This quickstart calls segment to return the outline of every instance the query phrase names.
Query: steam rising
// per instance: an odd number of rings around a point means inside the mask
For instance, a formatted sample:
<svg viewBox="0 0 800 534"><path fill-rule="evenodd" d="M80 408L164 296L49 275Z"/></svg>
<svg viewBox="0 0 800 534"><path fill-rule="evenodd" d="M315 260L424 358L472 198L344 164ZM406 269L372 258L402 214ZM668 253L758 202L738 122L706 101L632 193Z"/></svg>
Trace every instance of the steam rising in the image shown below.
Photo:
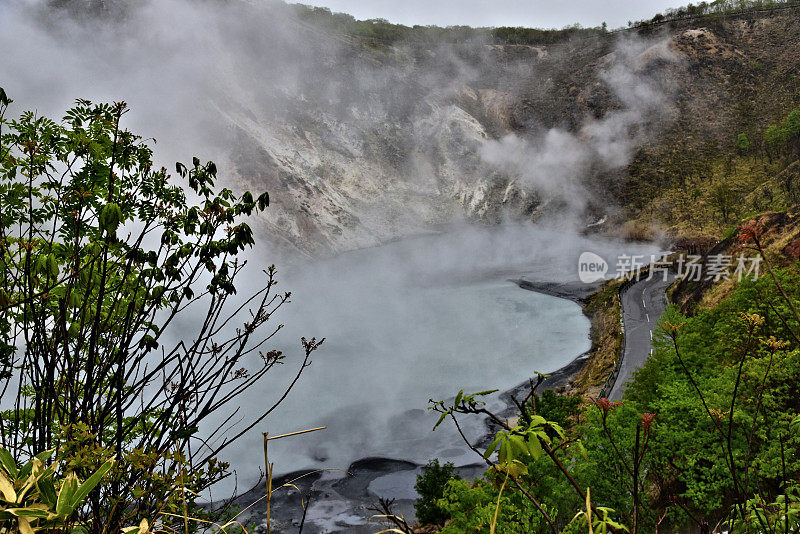
<svg viewBox="0 0 800 534"><path fill-rule="evenodd" d="M635 150L645 138L644 125L665 117L668 110L668 86L657 72L647 72L654 60L671 63L678 60L665 39L656 43L629 38L619 40L613 53L606 57L606 66L599 75L620 103L622 108L610 112L601 118L587 117L581 127L575 132L559 128L550 129L532 138L510 134L498 140L489 140L482 147L480 152L483 159L504 172L518 177L526 187L538 192L545 203L553 202L566 207L568 216L579 216L585 209L589 201L589 194L585 186L587 178L600 172L619 169L628 165Z"/></svg>
<svg viewBox="0 0 800 534"><path fill-rule="evenodd" d="M401 43L376 52L299 19L291 7L275 2L260 3L171 0L132 2L113 17L69 17L63 9L47 8L44 0L12 0L0 22L0 46L11 52L0 65L0 80L20 109L36 107L40 113L57 116L77 97L101 101L126 100L134 111L127 116L127 127L157 139L156 155L167 168L196 155L216 161L234 188L268 189L276 201L260 225L271 240L317 256L376 245L464 218L492 222L524 218L538 206L553 206L564 220L564 207L575 224L586 223L584 211L595 200L584 186L601 172L623 168L654 122L664 117L670 91L659 67L675 60L666 42L620 39L599 70L597 86L608 92L609 110L603 117L587 116L577 127L535 122L545 111L533 109L524 129L511 132L505 113L534 86L551 92L552 70L570 68L568 51L533 49L519 58L481 42L450 44Z"/></svg>
<svg viewBox="0 0 800 534"><path fill-rule="evenodd" d="M120 19L72 18L40 1L11 0L0 17L0 48L7 51L0 66L0 83L20 109L37 108L40 114L59 116L77 97L101 101L126 100L132 108L125 127L157 139L156 155L167 168L196 154L216 161L228 185L269 191L274 201L262 223L270 242L250 259L258 265L278 260L278 243L309 253L330 254L425 232L469 218L496 222L530 212L536 201L557 206L568 230L547 230L528 224L487 231L470 228L307 265L294 264L283 287L295 292L294 308L280 320L290 326L278 343L289 354L296 354L299 335L328 337L295 393L270 423L277 432L328 423L329 434L275 448L280 470L320 465L341 467L362 454L400 454L421 461L433 453L445 457L453 435L427 444L430 419L407 413L408 408L423 409L429 396L445 397L463 387L512 387L534 370L552 371L586 349L588 326L577 305L518 290L505 278L522 275L548 280L574 279L577 256L586 249L610 254L622 248L618 242L587 240L574 232L592 198L585 184L597 174L626 166L649 124L665 116L670 90L658 75L658 65L676 61L666 41L620 40L599 74L617 106L602 117L586 116L577 129L531 124L527 130L498 136L457 103L468 88L496 70L494 51L483 43L470 43L460 49L443 45L422 50L406 44L372 56L341 36L330 35L297 19L285 4L172 0L147 1L124 12ZM510 95L537 74L536 65L518 61L503 65L501 73ZM230 456L245 478L254 473L261 441L249 438ZM244 401L248 407L270 402L294 369L285 370Z"/></svg>
<svg viewBox="0 0 800 534"><path fill-rule="evenodd" d="M281 470L305 467L344 467L359 457L380 456L424 462L435 456L462 464L475 462L450 424L431 432L435 417L425 410L429 398L447 399L461 389L474 392L489 388L509 389L537 371L549 373L565 365L589 348L589 323L576 303L519 289L510 279L523 278L542 281L565 282L576 280L578 257L583 250L597 251L614 268L617 254L648 254L656 252L656 247L580 237L568 231L547 229L527 224L492 228L462 227L437 235L404 240L386 246L354 252L288 272L287 283L295 290L295 303L280 319L288 326L277 344L290 354L298 336L308 331L329 336L297 387L268 423L274 432L327 425L328 430L291 443L277 441L271 448ZM246 404L270 401L297 366L287 363L287 367L271 375L263 391L253 391ZM230 458L257 458L261 444L256 438L241 441ZM482 423L472 420L467 432L475 439L483 433Z"/></svg>

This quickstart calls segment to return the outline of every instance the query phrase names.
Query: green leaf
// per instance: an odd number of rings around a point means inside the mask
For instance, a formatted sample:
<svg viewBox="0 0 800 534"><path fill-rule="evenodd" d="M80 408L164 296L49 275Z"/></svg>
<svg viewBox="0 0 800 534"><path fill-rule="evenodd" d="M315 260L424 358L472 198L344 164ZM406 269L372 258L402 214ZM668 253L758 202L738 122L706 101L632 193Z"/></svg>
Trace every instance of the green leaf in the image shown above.
<svg viewBox="0 0 800 534"><path fill-rule="evenodd" d="M538 438L532 436L527 443L527 448L528 452L534 459L538 460L541 456L543 451L542 446Z"/></svg>
<svg viewBox="0 0 800 534"><path fill-rule="evenodd" d="M58 499L53 481L49 478L41 478L37 481L36 486L43 501L54 509L57 507L57 501Z"/></svg>
<svg viewBox="0 0 800 534"><path fill-rule="evenodd" d="M25 496L29 490L35 487L37 481L45 471L42 462L35 456L21 471L26 471L27 473L22 487L18 492L18 502L25 502Z"/></svg>
<svg viewBox="0 0 800 534"><path fill-rule="evenodd" d="M549 422L548 424L558 435L562 440L565 439L565 434L563 428L559 425L557 423Z"/></svg>
<svg viewBox="0 0 800 534"><path fill-rule="evenodd" d="M112 467L114 463L114 459L110 459L103 464L97 471L79 486L72 497L71 504L73 509L80 505L93 489L98 485L102 478Z"/></svg>
<svg viewBox="0 0 800 534"><path fill-rule="evenodd" d="M27 479L31 473L33 468L33 462L32 460L23 465L19 471L17 475L17 479Z"/></svg>
<svg viewBox="0 0 800 534"><path fill-rule="evenodd" d="M505 463L514 456L511 450L511 445L509 441L505 435L501 442L500 449L498 455L498 459L500 463Z"/></svg>
<svg viewBox="0 0 800 534"><path fill-rule="evenodd" d="M444 412L446 413L442 413L441 415L434 426L433 428L434 432L438 426L442 423L448 414L450 412Z"/></svg>
<svg viewBox="0 0 800 534"><path fill-rule="evenodd" d="M55 453L55 449L50 449L40 453L35 456L36 459L43 464L45 464Z"/></svg>
<svg viewBox="0 0 800 534"><path fill-rule="evenodd" d="M0 465L13 477L17 477L18 469L14 460L11 454L8 450L4 448L0 448Z"/></svg>
<svg viewBox="0 0 800 534"><path fill-rule="evenodd" d="M37 508L10 508L6 510L16 517L37 518L47 519L51 516L51 512Z"/></svg>
<svg viewBox="0 0 800 534"><path fill-rule="evenodd" d="M74 501L74 496L78 487L78 480L76 475L71 472L64 479L57 497L56 514L61 518L67 518L74 512L74 507L72 504Z"/></svg>
<svg viewBox="0 0 800 534"><path fill-rule="evenodd" d="M511 443L511 450L513 455L513 459L520 457L526 456L528 453L528 448L526 445L525 440L523 436L515 435L511 435L509 439Z"/></svg>
<svg viewBox="0 0 800 534"><path fill-rule="evenodd" d="M463 390L460 390L458 394L456 396L454 402L454 406L458 406L460 403L462 399L463 395Z"/></svg>
<svg viewBox="0 0 800 534"><path fill-rule="evenodd" d="M500 436L497 436L491 443L484 453L484 455L483 453L484 458L489 458L494 452L497 448L500 442Z"/></svg>
<svg viewBox="0 0 800 534"><path fill-rule="evenodd" d="M532 416L531 417L531 421L529 427L540 426L541 426L548 422L545 418L539 415L534 415Z"/></svg>
<svg viewBox="0 0 800 534"><path fill-rule="evenodd" d="M511 477L516 478L522 475L528 474L528 469L526 465L522 462L518 460L514 459L510 463L506 464L506 470Z"/></svg>
<svg viewBox="0 0 800 534"><path fill-rule="evenodd" d="M51 278L56 278L59 273L59 267L58 262L54 254L49 254L46 259L47 272Z"/></svg>

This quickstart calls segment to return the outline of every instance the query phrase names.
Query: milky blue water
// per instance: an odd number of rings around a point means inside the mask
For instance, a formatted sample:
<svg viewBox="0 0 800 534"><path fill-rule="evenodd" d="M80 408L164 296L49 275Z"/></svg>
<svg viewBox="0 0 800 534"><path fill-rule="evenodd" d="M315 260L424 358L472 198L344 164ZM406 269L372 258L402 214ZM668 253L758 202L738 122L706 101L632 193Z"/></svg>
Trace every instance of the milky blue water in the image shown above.
<svg viewBox="0 0 800 534"><path fill-rule="evenodd" d="M293 302L276 318L287 325L272 344L287 353L287 362L243 400L244 414L251 415L273 403L301 362L300 335L327 338L289 396L269 418L225 455L245 480L263 460L260 431L274 435L325 425L327 431L270 442L270 457L278 473L307 468L346 468L354 459L376 456L425 462L434 457L463 464L479 461L463 444L450 422L431 432L437 416L427 411L428 400L452 398L459 390L510 389L540 371L546 373L562 367L589 348L589 322L577 303L521 289L510 278L567 281L577 279L577 258L584 249L612 255L623 244L592 241L566 233L534 231L527 227L510 230L472 230L404 241L306 265L284 274L279 287L293 290ZM483 434L483 423L475 417L464 421L470 439ZM490 405L497 407L499 400L490 398Z"/></svg>

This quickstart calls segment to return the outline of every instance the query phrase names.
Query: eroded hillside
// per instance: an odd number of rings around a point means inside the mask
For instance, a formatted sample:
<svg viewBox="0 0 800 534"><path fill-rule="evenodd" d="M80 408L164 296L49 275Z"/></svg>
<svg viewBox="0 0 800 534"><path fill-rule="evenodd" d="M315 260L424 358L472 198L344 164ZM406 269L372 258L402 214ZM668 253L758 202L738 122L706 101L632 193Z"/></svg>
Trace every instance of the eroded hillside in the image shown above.
<svg viewBox="0 0 800 534"><path fill-rule="evenodd" d="M54 8L27 8L17 15L31 46L30 59L12 57L2 70L12 89L54 102L73 91L68 73L59 78L58 69L79 69L103 97L103 90L142 102L156 135L182 139L174 158L185 158L187 150L224 154L220 167L234 187L270 191L273 204L259 224L264 237L311 256L326 256L432 230L462 219L494 224L504 220L545 219L581 227L592 224L608 233L647 237L666 232L674 236L714 236L749 213L786 208L795 200L796 172L774 158L763 142L764 130L800 103L800 19L797 8L697 18L613 32L604 29L544 31L540 30L402 27L355 21L347 16L277 4L152 2L134 5L122 0L98 0L86 3L58 0L49 6L67 6L70 17ZM31 79L29 61L41 62L47 75ZM747 148L736 147L739 134L747 136ZM127 69L110 69L123 60ZM392 38L376 38L379 29Z"/></svg>
<svg viewBox="0 0 800 534"><path fill-rule="evenodd" d="M273 190L277 205L265 222L271 233L309 254L327 254L376 244L404 235L428 231L459 218L495 223L505 218L535 218L567 208L581 225L609 216L611 233L629 219L638 217L647 225L675 226L676 201L663 198L662 193L696 171L695 179L703 182L702 155L732 153L738 132L747 132L752 138L798 101L799 41L800 19L792 10L748 18L686 21L657 29L624 32L547 45L501 45L482 42L380 45L303 27L321 54L312 61L325 74L326 83L307 94L284 94L280 101L282 116L269 116L245 105L223 108L224 116L238 127L236 162L240 182Z"/></svg>

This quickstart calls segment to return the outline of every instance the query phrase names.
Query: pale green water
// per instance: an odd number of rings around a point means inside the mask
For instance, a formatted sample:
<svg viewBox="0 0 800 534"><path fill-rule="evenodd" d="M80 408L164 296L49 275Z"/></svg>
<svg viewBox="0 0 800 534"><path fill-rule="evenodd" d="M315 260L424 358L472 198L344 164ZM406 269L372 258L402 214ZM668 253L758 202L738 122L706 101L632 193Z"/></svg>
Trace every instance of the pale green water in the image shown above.
<svg viewBox="0 0 800 534"><path fill-rule="evenodd" d="M290 396L267 420L225 455L236 468L250 471L263 460L260 431L278 434L327 424L327 431L270 443L270 457L278 473L311 467L346 468L354 459L376 456L424 462L435 457L465 464L478 460L463 444L450 423L430 432L437 416L426 410L429 398L442 399L454 396L459 390L510 389L538 371L547 373L562 367L589 348L589 322L577 303L520 289L508 279L522 276L562 282L577 279L577 258L582 250L612 250L620 244L593 241L573 235L525 229L460 233L412 239L315 263L287 276L281 285L294 291L293 303L277 319L287 325L275 344L290 356L281 371L271 373L263 385L242 401L248 416L271 405L300 362L299 336L328 337ZM471 437L483 434L483 424L475 417L466 426Z"/></svg>

